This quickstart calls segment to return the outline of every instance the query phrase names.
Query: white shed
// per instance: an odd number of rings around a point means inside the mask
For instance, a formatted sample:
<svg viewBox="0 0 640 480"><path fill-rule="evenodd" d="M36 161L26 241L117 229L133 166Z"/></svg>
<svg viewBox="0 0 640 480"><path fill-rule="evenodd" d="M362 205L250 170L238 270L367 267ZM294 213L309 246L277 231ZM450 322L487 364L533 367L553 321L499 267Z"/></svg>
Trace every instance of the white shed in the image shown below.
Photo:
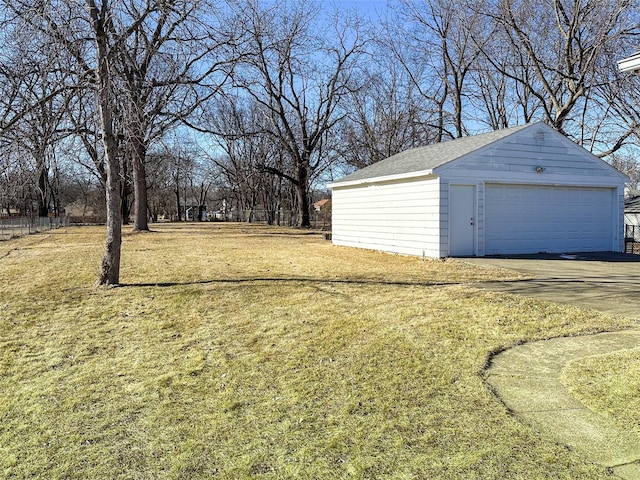
<svg viewBox="0 0 640 480"><path fill-rule="evenodd" d="M544 123L535 123L404 151L332 183L332 239L334 244L429 257L476 256L507 254L613 251L624 251L624 184L629 178Z"/></svg>

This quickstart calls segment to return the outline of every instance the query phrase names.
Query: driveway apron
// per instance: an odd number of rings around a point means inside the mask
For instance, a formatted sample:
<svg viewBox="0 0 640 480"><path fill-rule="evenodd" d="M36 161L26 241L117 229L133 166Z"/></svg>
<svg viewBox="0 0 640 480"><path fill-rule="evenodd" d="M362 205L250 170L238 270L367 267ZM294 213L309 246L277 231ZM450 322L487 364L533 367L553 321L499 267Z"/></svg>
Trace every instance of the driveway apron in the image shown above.
<svg viewBox="0 0 640 480"><path fill-rule="evenodd" d="M609 253L589 254L559 255L546 254L523 256L501 257L481 257L465 259L463 261L481 265L486 265L514 270L532 277L516 281L481 283L478 287L570 304L640 319L640 255Z"/></svg>
<svg viewBox="0 0 640 480"><path fill-rule="evenodd" d="M529 343L506 350L493 358L486 374L486 381L509 409L522 421L538 429L549 438L567 445L594 462L610 468L620 478L640 480L640 435L634 432L621 430L605 417L590 410L572 396L560 381L561 373L570 362L584 358L640 347L640 329L576 337L566 337ZM567 303L636 318L640 317L640 257L620 254L591 254L587 255L548 255L467 259L469 262L516 270L531 277L524 280L505 282L484 283L479 287L563 303Z"/></svg>

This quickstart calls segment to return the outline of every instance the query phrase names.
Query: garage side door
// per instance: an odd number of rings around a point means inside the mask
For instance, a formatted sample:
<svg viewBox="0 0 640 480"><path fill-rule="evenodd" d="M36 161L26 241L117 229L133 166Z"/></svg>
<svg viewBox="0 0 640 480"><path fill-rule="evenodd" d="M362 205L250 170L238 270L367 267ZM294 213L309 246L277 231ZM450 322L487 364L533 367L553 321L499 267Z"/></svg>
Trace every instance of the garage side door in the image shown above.
<svg viewBox="0 0 640 480"><path fill-rule="evenodd" d="M592 251L608 251L613 249L614 226L613 219L613 190L608 188L587 188L553 187L493 184L485 187L485 254L508 254L550 252L550 253Z"/></svg>

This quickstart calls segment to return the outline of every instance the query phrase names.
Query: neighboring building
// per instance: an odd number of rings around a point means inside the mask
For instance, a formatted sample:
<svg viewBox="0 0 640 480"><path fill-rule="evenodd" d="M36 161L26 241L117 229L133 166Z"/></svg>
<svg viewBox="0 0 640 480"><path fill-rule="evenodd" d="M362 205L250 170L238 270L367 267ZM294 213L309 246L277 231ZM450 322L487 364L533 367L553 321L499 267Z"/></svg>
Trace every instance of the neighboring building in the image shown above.
<svg viewBox="0 0 640 480"><path fill-rule="evenodd" d="M313 207L315 212L320 212L327 211L331 209L331 199L326 198L317 201L313 203Z"/></svg>
<svg viewBox="0 0 640 480"><path fill-rule="evenodd" d="M8 218L16 216L20 216L21 213L18 209L9 207L7 210L7 207L3 207L1 208L0 209L0 218Z"/></svg>
<svg viewBox="0 0 640 480"><path fill-rule="evenodd" d="M634 242L640 242L640 192L631 190L625 199L624 206L625 237L629 240L633 239Z"/></svg>
<svg viewBox="0 0 640 480"><path fill-rule="evenodd" d="M327 198L324 198L313 203L313 214L312 218L314 227L323 230L331 228L331 199Z"/></svg>
<svg viewBox="0 0 640 480"><path fill-rule="evenodd" d="M185 221L207 221L207 209L206 205L188 205L185 209Z"/></svg>
<svg viewBox="0 0 640 480"><path fill-rule="evenodd" d="M81 225L92 224L106 224L106 216L104 212L100 213L93 206L82 200L77 200L72 203L65 206L63 210L63 214L68 220L69 224Z"/></svg>
<svg viewBox="0 0 640 480"><path fill-rule="evenodd" d="M332 238L334 244L431 257L472 256L550 252L624 251L623 211L625 175L543 123L535 123L405 151L354 173L332 183Z"/></svg>

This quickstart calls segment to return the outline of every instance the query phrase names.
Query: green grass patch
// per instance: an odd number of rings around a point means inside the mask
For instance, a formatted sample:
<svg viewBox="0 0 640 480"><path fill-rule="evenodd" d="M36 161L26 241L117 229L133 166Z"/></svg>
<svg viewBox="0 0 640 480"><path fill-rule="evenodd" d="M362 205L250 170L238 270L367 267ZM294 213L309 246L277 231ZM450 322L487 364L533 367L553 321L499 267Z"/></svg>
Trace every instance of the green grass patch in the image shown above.
<svg viewBox="0 0 640 480"><path fill-rule="evenodd" d="M626 327L629 321L591 311L475 289L473 282L513 279L513 273L447 260L429 260L333 246L309 232L238 224L154 225L151 234L125 234L120 288L95 287L104 233L103 228L67 228L0 244L0 478L341 479L403 479L604 478L606 471L560 446L541 439L535 431L514 420L481 380L490 353L524 341Z"/></svg>

